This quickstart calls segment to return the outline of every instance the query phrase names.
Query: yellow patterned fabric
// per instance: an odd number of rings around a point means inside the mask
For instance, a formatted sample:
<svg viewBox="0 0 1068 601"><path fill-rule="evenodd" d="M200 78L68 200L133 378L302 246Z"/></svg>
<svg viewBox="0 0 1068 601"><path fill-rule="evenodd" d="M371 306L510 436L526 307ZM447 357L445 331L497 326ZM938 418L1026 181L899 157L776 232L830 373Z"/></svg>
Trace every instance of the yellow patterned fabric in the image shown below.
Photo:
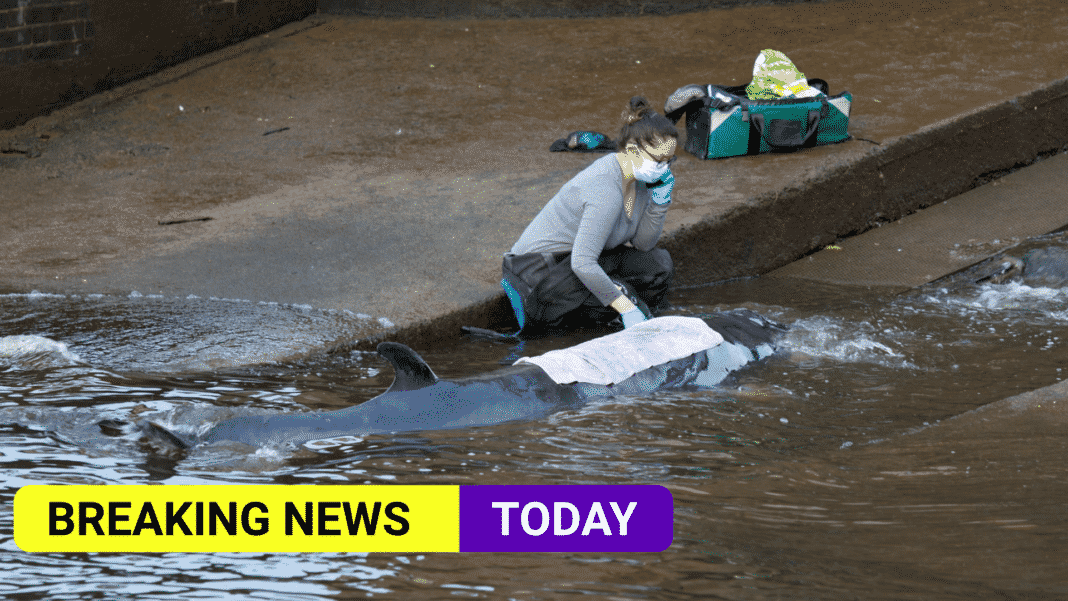
<svg viewBox="0 0 1068 601"><path fill-rule="evenodd" d="M821 94L818 90L809 86L804 74L800 72L790 59L784 53L771 49L765 49L760 52L754 64L752 81L746 88L746 92L749 99L772 99L796 97L811 97Z"/></svg>

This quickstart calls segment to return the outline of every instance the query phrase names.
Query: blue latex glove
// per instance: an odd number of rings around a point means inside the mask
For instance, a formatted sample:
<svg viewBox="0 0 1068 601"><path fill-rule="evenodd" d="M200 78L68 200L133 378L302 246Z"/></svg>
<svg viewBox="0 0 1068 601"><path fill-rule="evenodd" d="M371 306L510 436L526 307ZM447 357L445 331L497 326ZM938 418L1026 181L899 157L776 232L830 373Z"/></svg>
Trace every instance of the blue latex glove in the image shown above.
<svg viewBox="0 0 1068 601"><path fill-rule="evenodd" d="M624 328L629 328L634 325L644 322L647 319L640 309L636 308L621 314L621 317L623 322Z"/></svg>
<svg viewBox="0 0 1068 601"><path fill-rule="evenodd" d="M670 203L672 199L671 197L675 181L673 174L670 170L660 179L656 182L646 185L650 192L653 202L659 205L665 205Z"/></svg>

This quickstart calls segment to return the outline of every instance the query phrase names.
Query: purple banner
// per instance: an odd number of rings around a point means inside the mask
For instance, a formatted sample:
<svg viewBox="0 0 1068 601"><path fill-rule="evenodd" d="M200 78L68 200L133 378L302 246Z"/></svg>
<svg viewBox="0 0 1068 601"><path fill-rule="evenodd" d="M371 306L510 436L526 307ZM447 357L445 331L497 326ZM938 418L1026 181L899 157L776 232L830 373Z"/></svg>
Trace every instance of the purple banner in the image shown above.
<svg viewBox="0 0 1068 601"><path fill-rule="evenodd" d="M495 485L478 486L460 485L460 552L659 552L669 547L673 538L673 497L666 487L654 485Z"/></svg>

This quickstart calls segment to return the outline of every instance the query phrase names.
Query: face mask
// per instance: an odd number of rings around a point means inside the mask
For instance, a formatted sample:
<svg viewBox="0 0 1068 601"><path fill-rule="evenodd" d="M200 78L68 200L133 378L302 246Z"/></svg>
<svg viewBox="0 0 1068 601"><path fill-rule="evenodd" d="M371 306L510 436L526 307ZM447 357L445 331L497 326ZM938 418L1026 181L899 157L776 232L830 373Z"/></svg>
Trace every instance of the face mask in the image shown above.
<svg viewBox="0 0 1068 601"><path fill-rule="evenodd" d="M663 177L669 170L669 165L662 163L658 163L643 157L640 167L634 169L633 176L639 181L647 183L652 183L657 181Z"/></svg>

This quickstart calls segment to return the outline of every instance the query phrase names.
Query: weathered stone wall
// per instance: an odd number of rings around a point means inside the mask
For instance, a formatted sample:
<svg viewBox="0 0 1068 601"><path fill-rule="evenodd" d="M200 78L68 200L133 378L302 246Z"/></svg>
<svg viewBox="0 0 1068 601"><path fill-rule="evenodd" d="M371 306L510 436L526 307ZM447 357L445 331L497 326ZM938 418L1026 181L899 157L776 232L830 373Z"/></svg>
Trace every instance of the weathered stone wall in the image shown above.
<svg viewBox="0 0 1068 601"><path fill-rule="evenodd" d="M0 0L0 79L6 87L0 101L0 128L12 127L51 110L196 56L276 28L315 13L317 0L173 0L166 2L143 0Z"/></svg>
<svg viewBox="0 0 1068 601"><path fill-rule="evenodd" d="M661 15L756 4L781 4L809 2L814 0L319 0L319 12L327 14L375 16L380 17L449 18L549 18L600 17L630 15Z"/></svg>
<svg viewBox="0 0 1068 601"><path fill-rule="evenodd" d="M0 5L0 64L19 65L27 62L71 59L91 50L94 35L93 24L91 20L88 0L47 0L31 3L31 0L1 0Z"/></svg>

